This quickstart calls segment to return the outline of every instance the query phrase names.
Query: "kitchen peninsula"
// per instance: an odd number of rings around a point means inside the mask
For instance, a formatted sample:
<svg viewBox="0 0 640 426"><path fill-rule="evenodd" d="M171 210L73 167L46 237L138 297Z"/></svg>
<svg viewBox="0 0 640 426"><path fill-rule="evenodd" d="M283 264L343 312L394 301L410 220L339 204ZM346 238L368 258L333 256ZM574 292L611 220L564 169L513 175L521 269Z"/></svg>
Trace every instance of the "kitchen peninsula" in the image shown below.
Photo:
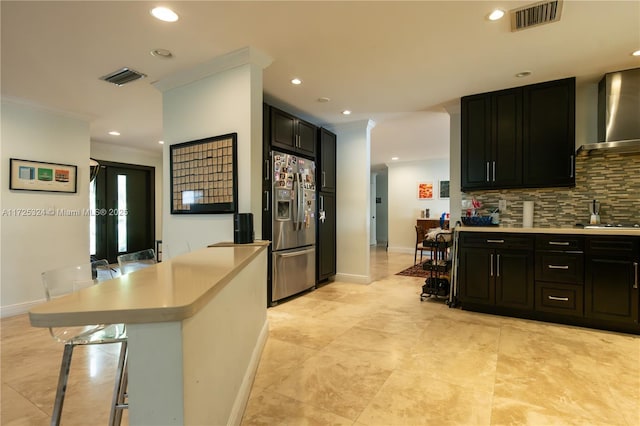
<svg viewBox="0 0 640 426"><path fill-rule="evenodd" d="M201 249L96 285L35 307L29 313L31 324L37 327L73 326L100 323L126 323L129 348L129 424L136 425L239 424L268 332L265 302L266 298L267 242L257 242L252 244L230 245L223 244Z"/></svg>
<svg viewBox="0 0 640 426"><path fill-rule="evenodd" d="M640 260L640 229L601 228L597 229L565 228L462 227L455 228L458 235L458 300L463 309L576 325L640 334L640 292L639 288Z"/></svg>

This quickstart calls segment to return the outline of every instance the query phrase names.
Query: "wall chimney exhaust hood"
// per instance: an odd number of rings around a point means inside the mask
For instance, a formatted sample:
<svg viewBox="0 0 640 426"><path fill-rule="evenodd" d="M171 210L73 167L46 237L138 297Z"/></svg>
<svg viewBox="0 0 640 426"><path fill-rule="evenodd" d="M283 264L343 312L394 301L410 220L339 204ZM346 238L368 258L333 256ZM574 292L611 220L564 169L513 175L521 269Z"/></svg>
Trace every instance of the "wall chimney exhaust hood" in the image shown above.
<svg viewBox="0 0 640 426"><path fill-rule="evenodd" d="M621 153L640 153L640 68L636 68L617 72L607 73L601 80L598 87L598 138L600 142L582 145L577 151L578 155L612 152Z"/></svg>

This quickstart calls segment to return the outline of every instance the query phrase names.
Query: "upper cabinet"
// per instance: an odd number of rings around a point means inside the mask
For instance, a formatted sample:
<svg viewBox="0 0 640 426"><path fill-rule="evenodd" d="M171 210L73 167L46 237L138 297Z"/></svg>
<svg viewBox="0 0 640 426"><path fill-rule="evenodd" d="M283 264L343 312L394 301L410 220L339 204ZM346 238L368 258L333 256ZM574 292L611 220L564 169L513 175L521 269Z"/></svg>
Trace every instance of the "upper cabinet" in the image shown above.
<svg viewBox="0 0 640 426"><path fill-rule="evenodd" d="M461 101L461 174L462 190L565 186L575 185L574 166L575 138L575 78L570 78L556 81L463 97Z"/></svg>
<svg viewBox="0 0 640 426"><path fill-rule="evenodd" d="M310 157L315 158L317 127L292 115L271 106L271 146L280 148Z"/></svg>
<svg viewBox="0 0 640 426"><path fill-rule="evenodd" d="M319 171L318 175L319 183L319 191L326 192L335 192L336 184L336 135L326 129L322 128L319 131Z"/></svg>

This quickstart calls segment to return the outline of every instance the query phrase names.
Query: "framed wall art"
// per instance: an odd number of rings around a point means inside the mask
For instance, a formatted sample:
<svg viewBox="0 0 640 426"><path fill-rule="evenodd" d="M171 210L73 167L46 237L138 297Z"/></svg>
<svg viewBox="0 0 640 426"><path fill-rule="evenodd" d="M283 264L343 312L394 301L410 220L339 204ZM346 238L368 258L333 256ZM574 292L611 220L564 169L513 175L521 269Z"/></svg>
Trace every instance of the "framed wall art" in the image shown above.
<svg viewBox="0 0 640 426"><path fill-rule="evenodd" d="M417 195L418 199L423 200L432 199L433 197L433 183L431 182L420 182L422 183L418 183L418 193Z"/></svg>
<svg viewBox="0 0 640 426"><path fill-rule="evenodd" d="M237 132L223 135L171 145L170 153L171 214L204 214L237 213L238 203L237 181L238 177L237 154Z"/></svg>
<svg viewBox="0 0 640 426"><path fill-rule="evenodd" d="M450 181L448 180L442 180L444 181L439 181L439 198L444 199L448 199L450 196Z"/></svg>
<svg viewBox="0 0 640 426"><path fill-rule="evenodd" d="M53 163L10 158L10 170L9 189L17 190L77 193L77 166L67 164Z"/></svg>

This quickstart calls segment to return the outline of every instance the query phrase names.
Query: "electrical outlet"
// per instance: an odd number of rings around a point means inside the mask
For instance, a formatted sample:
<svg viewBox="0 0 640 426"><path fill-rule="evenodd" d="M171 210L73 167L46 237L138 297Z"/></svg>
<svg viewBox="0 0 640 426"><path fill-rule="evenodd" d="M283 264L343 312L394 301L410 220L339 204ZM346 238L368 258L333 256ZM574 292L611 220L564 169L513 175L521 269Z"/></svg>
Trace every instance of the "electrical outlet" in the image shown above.
<svg viewBox="0 0 640 426"><path fill-rule="evenodd" d="M499 210L501 213L506 212L507 207L507 203L505 199L501 199L500 201L499 199L499 204L498 206Z"/></svg>

